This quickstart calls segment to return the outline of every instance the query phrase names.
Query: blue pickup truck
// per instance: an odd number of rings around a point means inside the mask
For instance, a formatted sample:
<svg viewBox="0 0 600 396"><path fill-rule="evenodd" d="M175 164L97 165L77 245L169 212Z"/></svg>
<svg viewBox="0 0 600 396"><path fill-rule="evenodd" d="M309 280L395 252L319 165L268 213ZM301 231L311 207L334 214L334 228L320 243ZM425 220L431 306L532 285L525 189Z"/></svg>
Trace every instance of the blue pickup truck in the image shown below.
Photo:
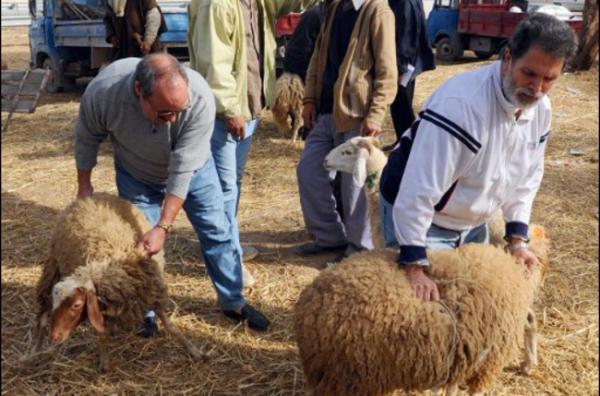
<svg viewBox="0 0 600 396"><path fill-rule="evenodd" d="M100 66L111 60L112 48L105 40L105 28L103 23L104 7L104 0L36 0L29 0L29 9L32 20L29 32L30 54L30 67L35 68L51 68L51 77L46 87L48 92L57 92L68 86L73 85L76 78L96 76ZM158 1L164 16L168 31L162 34L160 38L167 52L183 61L188 59L187 40L188 23L187 12L187 2Z"/></svg>

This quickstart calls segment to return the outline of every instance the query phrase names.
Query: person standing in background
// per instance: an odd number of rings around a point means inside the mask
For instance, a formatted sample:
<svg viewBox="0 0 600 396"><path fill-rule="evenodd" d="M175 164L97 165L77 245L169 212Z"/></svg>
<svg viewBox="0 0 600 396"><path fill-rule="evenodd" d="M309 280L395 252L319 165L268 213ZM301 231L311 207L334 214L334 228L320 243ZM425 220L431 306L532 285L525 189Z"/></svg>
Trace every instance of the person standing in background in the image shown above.
<svg viewBox="0 0 600 396"><path fill-rule="evenodd" d="M423 72L435 69L433 53L428 41L426 28L427 24L423 7L422 0L389 0L389 4L394 14L396 22L396 56L398 68L398 91L390 109L397 142L383 149L391 149L399 140L404 131L410 127L415 119L413 107L413 101L416 77Z"/></svg>
<svg viewBox="0 0 600 396"><path fill-rule="evenodd" d="M167 31L166 24L163 16L155 0L108 0L104 22L106 30L106 41L112 45L113 49L112 61L128 57L140 57L149 53L162 52L162 46L159 39L159 35Z"/></svg>

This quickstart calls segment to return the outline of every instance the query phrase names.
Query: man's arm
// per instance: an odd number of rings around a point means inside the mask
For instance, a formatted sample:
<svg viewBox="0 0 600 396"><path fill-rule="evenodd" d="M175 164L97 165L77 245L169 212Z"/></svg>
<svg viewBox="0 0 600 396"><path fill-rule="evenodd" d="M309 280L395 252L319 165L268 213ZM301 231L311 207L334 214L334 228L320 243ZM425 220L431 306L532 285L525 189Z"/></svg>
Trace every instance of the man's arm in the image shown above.
<svg viewBox="0 0 600 396"><path fill-rule="evenodd" d="M186 120L178 137L169 159L169 175L167 180L166 195L158 224L151 230L144 235L140 244L150 256L157 253L163 248L167 233L181 209L188 194L190 182L195 171L204 165L210 156L210 140L214 128L215 112L215 102L208 86L204 81L198 82L201 77L192 71L188 71L189 83L193 90L198 90L198 96L188 111L190 115L189 120Z"/></svg>
<svg viewBox="0 0 600 396"><path fill-rule="evenodd" d="M75 124L75 156L77 172L78 189L77 198L83 198L91 196L93 192L93 187L91 181L91 173L97 162L97 156L100 144L105 139L108 134L103 126L97 105L94 101L94 93L86 91L81 100L80 105L79 114Z"/></svg>
<svg viewBox="0 0 600 396"><path fill-rule="evenodd" d="M145 16L146 22L145 21L144 35L143 42L141 48L142 53L145 54L149 53L151 48L155 41L157 37L161 22L161 14L157 6L156 6L147 11Z"/></svg>
<svg viewBox="0 0 600 396"><path fill-rule="evenodd" d="M371 23L370 38L373 49L375 74L373 82L373 89L371 103L367 116L365 120L365 124L370 124L381 128L388 107L393 101L397 91L397 87L398 73L396 61L395 24L395 20L391 9L387 8L384 12L377 14Z"/></svg>
<svg viewBox="0 0 600 396"><path fill-rule="evenodd" d="M428 264L426 250L426 237L434 216L435 206L448 191L477 155L480 145L473 136L475 132L470 130L469 111L461 102L454 100L444 100L436 103L431 101L425 106L425 110L418 120L418 129L406 166L392 212L396 238L400 246L399 264L407 271L407 276L416 295L424 300L439 298L436 285L425 275ZM469 135L476 144L464 138Z"/></svg>
<svg viewBox="0 0 600 396"><path fill-rule="evenodd" d="M531 268L539 264L538 260L534 254L527 248L526 242L528 239L528 226L531 214L533 203L542 181L544 172L544 155L550 129L550 117L548 116L544 130L545 132L540 139L534 153L534 159L530 168L525 171L527 176L523 182L513 191L507 197L502 207L505 223L505 237L509 245L510 252L521 262Z"/></svg>
<svg viewBox="0 0 600 396"><path fill-rule="evenodd" d="M119 45L118 40L116 34L115 20L116 16L114 12L111 7L107 3L105 11L105 14L103 18L103 22L105 27L105 38L106 42L111 44L114 48Z"/></svg>

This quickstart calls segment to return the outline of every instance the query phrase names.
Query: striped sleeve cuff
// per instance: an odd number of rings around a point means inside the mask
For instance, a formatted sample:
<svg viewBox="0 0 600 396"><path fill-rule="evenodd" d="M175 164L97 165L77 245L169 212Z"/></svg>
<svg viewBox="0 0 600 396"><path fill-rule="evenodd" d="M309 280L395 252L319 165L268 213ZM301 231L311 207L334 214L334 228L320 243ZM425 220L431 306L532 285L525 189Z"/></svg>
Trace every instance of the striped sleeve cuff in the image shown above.
<svg viewBox="0 0 600 396"><path fill-rule="evenodd" d="M403 265L411 263L423 262L423 265L428 265L426 252L426 248L421 246L408 245L400 246L400 255L398 261L399 264Z"/></svg>
<svg viewBox="0 0 600 396"><path fill-rule="evenodd" d="M505 226L505 236L508 237L514 236L521 237L527 240L528 236L528 225L524 223L516 221L507 222Z"/></svg>

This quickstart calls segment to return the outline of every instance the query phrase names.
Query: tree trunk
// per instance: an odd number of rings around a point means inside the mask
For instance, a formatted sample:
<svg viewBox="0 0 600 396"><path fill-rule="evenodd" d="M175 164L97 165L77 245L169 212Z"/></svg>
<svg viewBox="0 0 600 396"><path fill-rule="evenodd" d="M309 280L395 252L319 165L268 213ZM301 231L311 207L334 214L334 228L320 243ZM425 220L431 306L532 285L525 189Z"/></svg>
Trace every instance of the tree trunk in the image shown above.
<svg viewBox="0 0 600 396"><path fill-rule="evenodd" d="M574 71L579 70L589 70L598 54L599 50L599 28L598 5L597 0L586 0L585 3L583 15L583 28L579 38L579 43L576 55L570 65L570 69Z"/></svg>

